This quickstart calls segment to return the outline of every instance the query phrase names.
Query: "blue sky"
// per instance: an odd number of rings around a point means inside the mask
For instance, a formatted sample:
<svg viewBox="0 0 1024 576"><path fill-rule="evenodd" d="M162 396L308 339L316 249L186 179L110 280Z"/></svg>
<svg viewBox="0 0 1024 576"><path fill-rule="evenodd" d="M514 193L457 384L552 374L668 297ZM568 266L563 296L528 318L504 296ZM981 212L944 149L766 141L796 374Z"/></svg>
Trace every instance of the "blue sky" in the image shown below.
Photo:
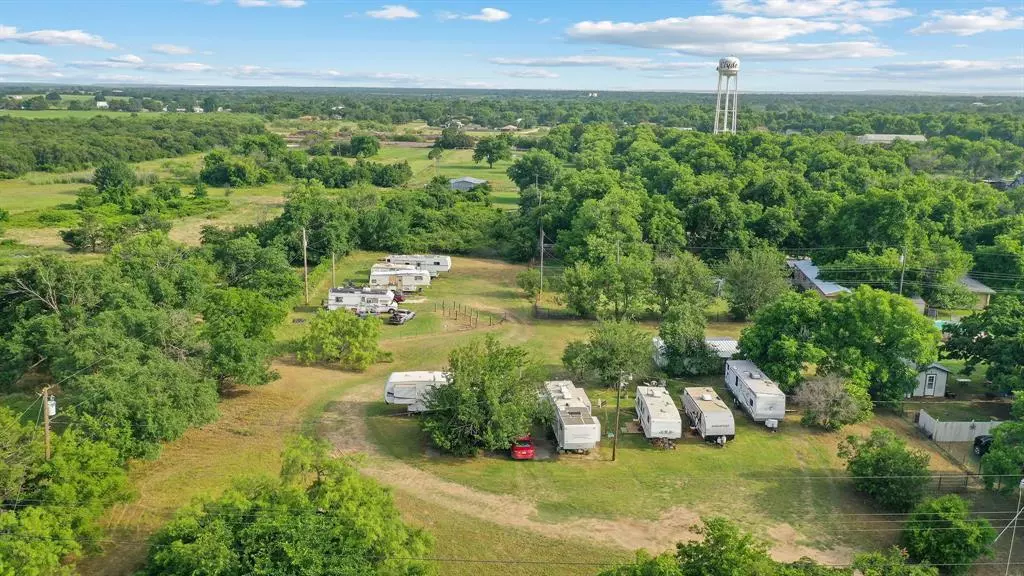
<svg viewBox="0 0 1024 576"><path fill-rule="evenodd" d="M0 0L0 80L9 82L144 83L219 85L357 86L598 90L714 90L714 64L721 55L741 58L740 89L748 91L817 91L910 90L954 92L1010 92L1024 95L1024 2L975 2L964 0L587 0L381 1L307 0Z"/></svg>

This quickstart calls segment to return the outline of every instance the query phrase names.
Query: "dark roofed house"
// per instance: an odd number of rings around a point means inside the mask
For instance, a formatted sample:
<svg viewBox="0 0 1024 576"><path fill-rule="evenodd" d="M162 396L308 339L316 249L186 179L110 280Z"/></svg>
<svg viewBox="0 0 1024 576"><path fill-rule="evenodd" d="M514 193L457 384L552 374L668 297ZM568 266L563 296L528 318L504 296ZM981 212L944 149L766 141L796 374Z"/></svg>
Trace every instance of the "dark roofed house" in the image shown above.
<svg viewBox="0 0 1024 576"><path fill-rule="evenodd" d="M980 282L968 276L964 276L959 279L960 284L966 287L972 293L977 297L975 308L986 308L990 303L991 296L997 293L996 291Z"/></svg>
<svg viewBox="0 0 1024 576"><path fill-rule="evenodd" d="M487 183L487 180L464 176L465 177L455 178L450 180L450 185L451 189L464 192L472 190L476 187Z"/></svg>
<svg viewBox="0 0 1024 576"><path fill-rule="evenodd" d="M825 281L819 278L819 270L810 259L788 259L786 263L793 271L793 283L804 290L813 290L823 297L829 299L836 299L840 294L849 293L849 289L833 282Z"/></svg>

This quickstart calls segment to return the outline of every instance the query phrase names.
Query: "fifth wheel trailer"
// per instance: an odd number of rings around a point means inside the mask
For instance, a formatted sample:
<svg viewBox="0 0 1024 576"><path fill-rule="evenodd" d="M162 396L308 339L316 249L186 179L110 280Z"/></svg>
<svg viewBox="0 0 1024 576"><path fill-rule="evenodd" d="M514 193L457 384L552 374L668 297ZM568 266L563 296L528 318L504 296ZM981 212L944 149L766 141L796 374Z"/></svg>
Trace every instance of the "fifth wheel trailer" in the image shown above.
<svg viewBox="0 0 1024 576"><path fill-rule="evenodd" d="M430 275L427 271L415 269L409 266L374 265L371 269L369 280L369 286L377 288L387 288L399 290L406 292L415 292L430 286Z"/></svg>
<svg viewBox="0 0 1024 576"><path fill-rule="evenodd" d="M444 255L388 255L385 260L389 264L406 265L410 265L416 268L428 271L430 275L436 277L442 272L449 272L451 269L451 260L450 256Z"/></svg>
<svg viewBox="0 0 1024 576"><path fill-rule="evenodd" d="M385 386L385 400L386 404L406 405L408 412L422 412L426 410L427 393L437 387L448 384L448 377L444 372L432 371L410 371L408 372L395 372L390 375Z"/></svg>
<svg viewBox="0 0 1024 576"><path fill-rule="evenodd" d="M748 413L755 422L764 422L767 427L774 430L783 419L785 415L785 395L777 385L772 381L752 362L748 360L728 360L726 364L724 377L727 386L739 405Z"/></svg>
<svg viewBox="0 0 1024 576"><path fill-rule="evenodd" d="M393 313L398 307L394 292L388 288L377 289L366 287L361 288L355 287L329 288L327 300L324 305L330 311L341 309L346 309L356 313L364 313L376 314Z"/></svg>
<svg viewBox="0 0 1024 576"><path fill-rule="evenodd" d="M735 422L732 412L711 387L690 387L685 389L681 396L685 412L692 428L706 441L722 444L735 438Z"/></svg>
<svg viewBox="0 0 1024 576"><path fill-rule="evenodd" d="M599 420L591 414L591 404L584 390L576 387L571 381L547 381L545 385L547 396L554 408L555 416L552 426L560 450L588 453L600 440L601 429Z"/></svg>
<svg viewBox="0 0 1024 576"><path fill-rule="evenodd" d="M637 415L646 438L651 439L679 439L682 435L682 419L667 389L659 386L637 386L635 405Z"/></svg>

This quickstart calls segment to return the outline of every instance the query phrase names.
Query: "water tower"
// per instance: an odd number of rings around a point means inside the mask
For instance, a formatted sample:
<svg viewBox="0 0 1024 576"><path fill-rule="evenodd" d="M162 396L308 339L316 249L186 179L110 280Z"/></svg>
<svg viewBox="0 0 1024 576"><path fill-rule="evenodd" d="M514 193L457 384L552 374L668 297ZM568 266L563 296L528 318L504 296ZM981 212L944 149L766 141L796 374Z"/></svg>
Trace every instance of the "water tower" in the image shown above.
<svg viewBox="0 0 1024 576"><path fill-rule="evenodd" d="M738 58L732 56L719 59L718 70L718 82L713 133L717 134L727 132L736 133L737 129L738 95L738 75L740 63Z"/></svg>

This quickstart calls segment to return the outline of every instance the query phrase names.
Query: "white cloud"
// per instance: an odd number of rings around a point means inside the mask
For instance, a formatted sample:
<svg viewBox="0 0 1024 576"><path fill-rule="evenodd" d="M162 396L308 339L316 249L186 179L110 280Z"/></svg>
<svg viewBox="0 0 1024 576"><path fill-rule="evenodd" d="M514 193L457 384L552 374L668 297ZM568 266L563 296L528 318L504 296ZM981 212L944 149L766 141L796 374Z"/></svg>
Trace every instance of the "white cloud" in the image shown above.
<svg viewBox="0 0 1024 576"><path fill-rule="evenodd" d="M465 16L465 19L488 22L496 22L505 20L510 18L510 14L506 11L495 8L485 7L479 13Z"/></svg>
<svg viewBox="0 0 1024 576"><path fill-rule="evenodd" d="M114 49L116 45L105 40L100 36L80 30L42 30L23 32L18 32L17 28L8 26L0 25L0 41L6 40L29 44L58 45L73 45L86 46L104 49Z"/></svg>
<svg viewBox="0 0 1024 576"><path fill-rule="evenodd" d="M559 78L559 74L545 69L523 69L521 70L513 70L506 73L507 76L518 78L551 79Z"/></svg>
<svg viewBox="0 0 1024 576"><path fill-rule="evenodd" d="M551 18L549 17L543 17L545 18L535 19L530 19L530 22L537 23L535 24L542 25L547 24L551 22Z"/></svg>
<svg viewBox="0 0 1024 576"><path fill-rule="evenodd" d="M132 65L140 65L143 63L143 59L141 57L131 54L126 54L124 55L108 58L108 61L116 63L120 63Z"/></svg>
<svg viewBox="0 0 1024 576"><path fill-rule="evenodd" d="M143 59L135 55L129 54L112 57L99 61L73 61L67 65L78 68L141 68L144 63Z"/></svg>
<svg viewBox="0 0 1024 576"><path fill-rule="evenodd" d="M950 34L960 36L969 36L981 33L1012 30L1024 29L1024 16L1012 16L1006 8L991 7L960 13L949 11L934 11L929 15L932 19L924 22L919 26L910 31L914 34Z"/></svg>
<svg viewBox="0 0 1024 576"><path fill-rule="evenodd" d="M304 0L237 0L237 5L244 8L265 7L271 7L298 8L304 6L307 2Z"/></svg>
<svg viewBox="0 0 1024 576"><path fill-rule="evenodd" d="M511 16L508 12L495 8L483 8L480 12L473 14L464 14L448 11L440 11L435 14L439 21L444 22L461 19L488 22L497 22L509 19Z"/></svg>
<svg viewBox="0 0 1024 576"><path fill-rule="evenodd" d="M862 31L862 25L840 22L791 18L739 17L731 15L673 18L644 22L583 21L572 26L566 31L570 39L636 47L674 50L680 53L704 56L734 54L738 56L769 59L809 59L881 57L895 55L895 51L874 41L819 43L786 43L780 42L797 36L828 32L843 34Z"/></svg>
<svg viewBox="0 0 1024 576"><path fill-rule="evenodd" d="M968 44L964 44L960 43L962 44L955 44L954 43L953 48L964 49L968 48L970 46Z"/></svg>
<svg viewBox="0 0 1024 576"><path fill-rule="evenodd" d="M178 72L189 73L214 71L214 67L207 64L195 62L167 63L146 63L142 58L129 54L121 56L108 58L101 61L75 61L68 64L70 67L86 69L101 69L105 68L120 69L146 70L164 72Z"/></svg>
<svg viewBox="0 0 1024 576"><path fill-rule="evenodd" d="M22 68L31 69L48 68L54 66L53 62L44 56L35 54L0 54L0 65Z"/></svg>
<svg viewBox="0 0 1024 576"><path fill-rule="evenodd" d="M182 63L161 63L148 65L148 69L159 71L180 72L185 72L189 73L198 72L208 72L215 69L211 66L206 64L194 62L186 62Z"/></svg>
<svg viewBox="0 0 1024 576"><path fill-rule="evenodd" d="M775 17L813 18L836 19L875 22L882 22L911 16L913 12L908 9L897 7L895 0L718 0L719 6L726 12L761 15Z"/></svg>
<svg viewBox="0 0 1024 576"><path fill-rule="evenodd" d="M150 47L153 52L171 55L185 55L192 54L193 50L186 46L171 44L155 44Z"/></svg>
<svg viewBox="0 0 1024 576"><path fill-rule="evenodd" d="M367 16L372 18L389 20L402 19L410 19L419 17L419 13L403 5L385 5L377 10L371 10L366 12Z"/></svg>
<svg viewBox="0 0 1024 576"><path fill-rule="evenodd" d="M708 62L660 62L643 57L608 56L592 55L575 55L569 56L531 58L491 58L490 63L507 66L544 67L609 67L619 69L653 70L684 69L690 68L697 69L703 68L714 69L716 63Z"/></svg>
<svg viewBox="0 0 1024 576"><path fill-rule="evenodd" d="M272 68L255 65L244 65L222 71L225 74L236 78L251 79L296 79L319 80L332 80L343 82L381 81L387 84L422 84L422 79L419 75L390 72L372 72L368 73L356 72L345 72L332 69L302 69Z"/></svg>
<svg viewBox="0 0 1024 576"><path fill-rule="evenodd" d="M869 78L895 80L910 79L921 79L954 80L965 77L974 76L992 77L995 72L1017 72L1024 71L1024 58L1010 58L1005 60L960 60L956 59L923 61L911 61L888 63L865 67L831 68L799 68L792 71L799 74L833 76L852 78Z"/></svg>

